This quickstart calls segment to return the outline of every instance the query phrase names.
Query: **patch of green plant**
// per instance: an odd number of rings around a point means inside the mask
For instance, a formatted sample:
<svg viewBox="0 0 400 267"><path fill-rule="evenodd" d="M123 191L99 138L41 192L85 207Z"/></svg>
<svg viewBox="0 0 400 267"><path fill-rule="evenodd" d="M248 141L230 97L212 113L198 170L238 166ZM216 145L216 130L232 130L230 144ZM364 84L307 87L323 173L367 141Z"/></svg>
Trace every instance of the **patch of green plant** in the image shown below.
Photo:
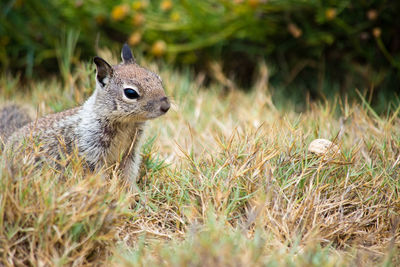
<svg viewBox="0 0 400 267"><path fill-rule="evenodd" d="M61 1L47 0L7 0L0 3L0 61L2 70L21 72L30 77L34 74L46 74L59 68L64 80L68 80L68 70L75 67L78 58L89 59L95 55L95 49L100 47L119 48L123 42L127 42L137 50L142 51L150 58L161 57L176 65L193 65L198 70L204 70L211 78L221 81L221 77L211 66L216 60L221 61L223 73L243 85L249 86L260 63L266 61L274 67L269 74L270 82L279 88L284 98L290 95L293 101L303 102L306 92L310 99L319 99L327 96L331 98L340 95L356 96L355 89L370 90L370 97L382 112L400 85L400 47L396 32L400 26L397 18L398 2L377 0L364 2L356 2L348 0L334 1L308 1L292 0L274 1L252 0L206 0L202 1L186 0L122 0L111 2L65 0Z"/></svg>

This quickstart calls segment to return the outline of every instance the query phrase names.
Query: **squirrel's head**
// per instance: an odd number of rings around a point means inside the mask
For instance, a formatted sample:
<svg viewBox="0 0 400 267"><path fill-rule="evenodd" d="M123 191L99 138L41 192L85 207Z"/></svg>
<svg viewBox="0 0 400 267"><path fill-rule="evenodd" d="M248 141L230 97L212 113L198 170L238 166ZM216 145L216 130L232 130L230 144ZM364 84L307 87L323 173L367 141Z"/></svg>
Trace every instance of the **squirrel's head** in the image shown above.
<svg viewBox="0 0 400 267"><path fill-rule="evenodd" d="M168 99L165 94L161 78L156 74L142 67L137 64L128 45L124 44L121 54L122 59L122 63L114 66L109 65L105 60L99 57L93 58L97 68L96 79L96 106L101 106L101 110L103 110L113 119L123 121L143 121L161 116L169 110L170 104Z"/></svg>

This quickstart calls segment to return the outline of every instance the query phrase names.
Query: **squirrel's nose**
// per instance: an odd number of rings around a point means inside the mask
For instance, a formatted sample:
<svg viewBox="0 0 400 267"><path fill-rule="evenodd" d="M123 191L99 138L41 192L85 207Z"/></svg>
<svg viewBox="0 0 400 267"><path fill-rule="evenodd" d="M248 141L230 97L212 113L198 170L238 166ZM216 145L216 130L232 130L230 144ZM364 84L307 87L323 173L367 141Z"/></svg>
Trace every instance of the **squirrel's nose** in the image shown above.
<svg viewBox="0 0 400 267"><path fill-rule="evenodd" d="M161 101L160 110L165 113L170 109L170 104L167 97L163 97L160 101Z"/></svg>

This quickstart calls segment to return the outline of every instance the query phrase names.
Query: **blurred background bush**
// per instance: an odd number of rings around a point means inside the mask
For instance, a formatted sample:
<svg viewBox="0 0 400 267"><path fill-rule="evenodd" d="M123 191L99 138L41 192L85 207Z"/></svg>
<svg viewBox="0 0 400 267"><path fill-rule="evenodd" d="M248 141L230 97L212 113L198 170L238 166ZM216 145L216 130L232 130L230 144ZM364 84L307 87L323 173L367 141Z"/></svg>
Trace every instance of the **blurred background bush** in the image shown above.
<svg viewBox="0 0 400 267"><path fill-rule="evenodd" d="M224 74L244 88L249 87L255 78L260 62L266 62L269 67L269 80L283 94L304 100L306 93L311 99L340 94L355 95L355 90L369 90L371 100L382 106L395 96L397 102L400 82L400 1L384 0L362 0L358 1L342 0L200 0L129 0L108 1L92 0L2 0L0 4L0 59L2 72L21 73L24 78L38 77L62 71L79 60L88 60L95 55L97 46L118 50L123 42L128 42L137 52L151 59L161 58L173 66L192 66L196 71L205 73L207 77L213 77L215 62L219 62Z"/></svg>

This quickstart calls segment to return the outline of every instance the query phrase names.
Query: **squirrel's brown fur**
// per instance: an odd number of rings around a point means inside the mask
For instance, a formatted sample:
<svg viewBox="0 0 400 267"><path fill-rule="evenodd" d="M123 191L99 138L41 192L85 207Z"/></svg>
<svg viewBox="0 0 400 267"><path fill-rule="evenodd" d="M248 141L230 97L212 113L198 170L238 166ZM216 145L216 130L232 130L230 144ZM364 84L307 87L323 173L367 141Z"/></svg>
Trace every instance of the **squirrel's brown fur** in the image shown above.
<svg viewBox="0 0 400 267"><path fill-rule="evenodd" d="M158 75L136 64L128 45L124 45L122 52L122 63L112 67L105 61L97 56L94 60L97 68L96 81L96 89L90 98L81 106L55 114L51 114L27 124L27 117L17 111L17 107L10 109L13 113L7 112L7 108L3 110L4 114L0 119L0 128L7 139L6 149L13 151L18 151L29 148L39 143L42 154L46 155L45 160L59 160L62 153L71 153L75 148L91 170L110 166L116 163L120 163L126 177L132 181L136 179L141 159L140 150L145 121L158 117L166 113L170 106L169 101L165 94L161 79ZM16 131L10 136L12 132L20 126L24 126ZM13 124L12 128L7 126Z"/></svg>
<svg viewBox="0 0 400 267"><path fill-rule="evenodd" d="M4 107L0 110L0 138L2 143L6 143L7 139L17 130L32 121L32 119L29 115L27 110L15 104L11 104Z"/></svg>

